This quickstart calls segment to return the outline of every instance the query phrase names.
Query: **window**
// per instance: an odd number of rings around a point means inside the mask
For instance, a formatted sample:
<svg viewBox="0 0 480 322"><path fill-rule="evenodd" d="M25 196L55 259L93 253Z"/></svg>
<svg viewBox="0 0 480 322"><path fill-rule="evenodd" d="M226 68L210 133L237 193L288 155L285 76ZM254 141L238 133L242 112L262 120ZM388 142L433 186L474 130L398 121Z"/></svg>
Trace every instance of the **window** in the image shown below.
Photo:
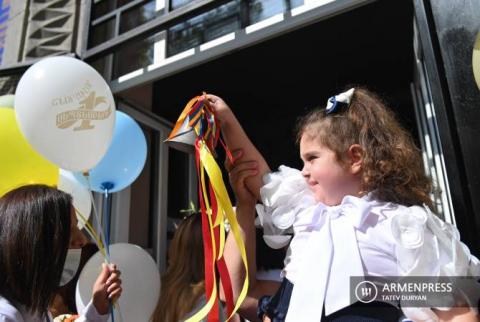
<svg viewBox="0 0 480 322"><path fill-rule="evenodd" d="M92 20L94 20L103 16L118 8L119 8L133 1L134 0L95 0L93 1L92 14Z"/></svg>
<svg viewBox="0 0 480 322"><path fill-rule="evenodd" d="M113 80L121 76L152 64L154 59L154 44L159 40L161 36L159 33L148 38L128 43L119 49L114 54L114 59Z"/></svg>
<svg viewBox="0 0 480 322"><path fill-rule="evenodd" d="M184 22L171 27L168 31L167 52L167 56L172 56L176 54L229 33L237 30L241 28L240 13L240 0L235 0L200 15L192 18Z"/></svg>
<svg viewBox="0 0 480 322"><path fill-rule="evenodd" d="M257 22L261 21L277 14L282 13L286 10L286 5L284 1L272 0L255 0L250 2L249 3L249 14L250 24L253 24Z"/></svg>
<svg viewBox="0 0 480 322"><path fill-rule="evenodd" d="M290 8L295 8L300 6L304 4L304 0L290 0Z"/></svg>
<svg viewBox="0 0 480 322"><path fill-rule="evenodd" d="M171 10L173 10L179 8L188 4L189 3L193 2L195 0L171 0L170 5Z"/></svg>
<svg viewBox="0 0 480 322"><path fill-rule="evenodd" d="M139 26L153 19L159 15L165 12L162 10L157 11L157 0L151 0L143 4L135 7L124 12L122 12L120 22L120 34Z"/></svg>
<svg viewBox="0 0 480 322"><path fill-rule="evenodd" d="M133 1L134 0L117 0L117 8L119 8Z"/></svg>
<svg viewBox="0 0 480 322"><path fill-rule="evenodd" d="M92 20L94 20L110 12L116 8L116 0L95 0L93 1L92 16Z"/></svg>
<svg viewBox="0 0 480 322"><path fill-rule="evenodd" d="M110 55L106 55L108 56L104 56L92 62L87 62L99 73L108 81L109 81L109 79L108 74L109 76L108 65L107 60L112 56Z"/></svg>
<svg viewBox="0 0 480 322"><path fill-rule="evenodd" d="M90 48L96 46L105 42L113 38L115 33L115 19L112 18L95 26L91 28L88 47Z"/></svg>

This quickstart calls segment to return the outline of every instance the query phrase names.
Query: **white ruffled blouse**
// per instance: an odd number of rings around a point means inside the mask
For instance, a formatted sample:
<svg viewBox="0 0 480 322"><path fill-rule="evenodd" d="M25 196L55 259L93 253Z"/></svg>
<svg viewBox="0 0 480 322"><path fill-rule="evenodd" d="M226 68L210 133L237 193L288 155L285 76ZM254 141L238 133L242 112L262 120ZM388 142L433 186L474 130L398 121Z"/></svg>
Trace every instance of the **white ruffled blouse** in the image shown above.
<svg viewBox="0 0 480 322"><path fill-rule="evenodd" d="M430 212L427 208L416 206L408 207L388 202L382 202L372 199L370 195L360 198L346 195L339 206L329 206L316 202L312 193L300 171L280 165L279 171L264 176L264 185L260 192L263 205L257 205L257 211L264 230L264 240L271 248L281 248L289 244L283 275L295 285L292 294L286 321L320 321L323 302L326 316L350 305L350 276L480 276L480 263L460 241L458 230L453 226L444 222ZM402 308L406 316L415 321L438 321L437 317L430 308Z"/></svg>

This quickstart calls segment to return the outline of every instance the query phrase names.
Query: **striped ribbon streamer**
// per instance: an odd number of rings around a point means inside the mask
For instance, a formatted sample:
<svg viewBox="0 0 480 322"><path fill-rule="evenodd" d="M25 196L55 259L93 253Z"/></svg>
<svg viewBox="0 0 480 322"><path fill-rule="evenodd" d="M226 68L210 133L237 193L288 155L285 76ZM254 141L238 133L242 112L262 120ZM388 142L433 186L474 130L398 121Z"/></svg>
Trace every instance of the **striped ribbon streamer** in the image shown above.
<svg viewBox="0 0 480 322"><path fill-rule="evenodd" d="M194 142L199 189L199 200L201 211L203 240L205 256L205 279L206 305L200 309L197 313L187 320L187 322L197 322L207 317L208 322L219 321L217 270L225 295L228 320L234 315L247 295L248 287L248 267L245 246L241 237L239 226L223 180L221 171L212 153L220 140L226 152L227 156L231 159L231 153L220 138L220 129L216 121L214 112L204 104L205 94L192 99L187 103L167 141L172 140L186 133L179 130L194 131L197 138ZM244 281L243 286L236 303L234 303L231 282L223 254L225 245L225 219L229 220L231 232L234 236L237 245L247 274ZM189 126L184 126L187 121Z"/></svg>

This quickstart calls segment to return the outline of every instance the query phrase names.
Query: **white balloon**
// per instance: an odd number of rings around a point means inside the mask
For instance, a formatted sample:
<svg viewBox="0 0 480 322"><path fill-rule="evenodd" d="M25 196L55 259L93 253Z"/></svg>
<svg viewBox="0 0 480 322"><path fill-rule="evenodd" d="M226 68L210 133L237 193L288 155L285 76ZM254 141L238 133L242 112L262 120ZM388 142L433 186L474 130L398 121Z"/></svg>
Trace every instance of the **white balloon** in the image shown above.
<svg viewBox="0 0 480 322"><path fill-rule="evenodd" d="M472 65L474 77L475 80L478 88L480 89L480 30L477 34L477 35L473 51L472 60Z"/></svg>
<svg viewBox="0 0 480 322"><path fill-rule="evenodd" d="M92 207L92 203L90 193L86 186L80 182L78 180L72 173L64 169L60 169L59 176L58 186L57 186L59 190L66 192L72 195L73 201L73 205L78 212L87 220L89 219ZM85 226L83 219L77 215L79 229L81 229Z"/></svg>
<svg viewBox="0 0 480 322"><path fill-rule="evenodd" d="M112 138L115 120L115 103L111 92L107 84L100 74L87 64L75 58L58 56L46 58L36 63L29 68L20 79L15 95L15 108L17 120L22 132L32 147L46 158L60 167L72 171L86 171L94 167L106 153Z"/></svg>
<svg viewBox="0 0 480 322"><path fill-rule="evenodd" d="M156 306L160 293L160 275L156 265L152 258L145 250L138 246L132 244L122 243L110 245L110 254L111 262L116 264L121 273L122 285L122 294L118 301L118 306L114 310L114 318L115 322L148 322ZM84 267L79 277L76 289L76 304L78 311L81 313L91 299L92 289L93 285L101 270L101 265L103 258L98 251L94 256L91 257Z"/></svg>

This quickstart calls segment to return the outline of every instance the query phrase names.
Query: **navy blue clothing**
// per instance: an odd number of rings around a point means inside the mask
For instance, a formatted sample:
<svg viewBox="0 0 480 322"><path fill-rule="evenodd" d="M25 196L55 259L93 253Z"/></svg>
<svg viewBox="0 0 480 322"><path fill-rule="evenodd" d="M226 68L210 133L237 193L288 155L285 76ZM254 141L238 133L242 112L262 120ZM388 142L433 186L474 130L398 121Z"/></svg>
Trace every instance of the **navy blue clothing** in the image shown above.
<svg viewBox="0 0 480 322"><path fill-rule="evenodd" d="M375 301L370 303L357 302L334 313L327 317L323 312L321 322L397 322L402 318L402 313L400 309L387 303ZM292 292L294 285L288 280L284 278L278 291L274 296L265 296L260 298L257 311L258 317L262 319L265 314L274 322L282 322L285 320Z"/></svg>

